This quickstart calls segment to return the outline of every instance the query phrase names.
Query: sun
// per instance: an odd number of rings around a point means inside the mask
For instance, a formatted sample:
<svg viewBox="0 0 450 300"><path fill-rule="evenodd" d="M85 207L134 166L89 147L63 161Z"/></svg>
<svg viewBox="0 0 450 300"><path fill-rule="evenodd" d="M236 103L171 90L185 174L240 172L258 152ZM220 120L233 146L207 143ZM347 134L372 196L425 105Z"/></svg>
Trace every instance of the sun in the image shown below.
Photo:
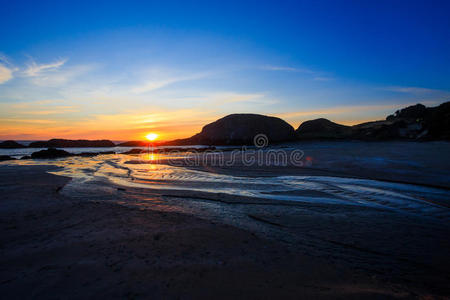
<svg viewBox="0 0 450 300"><path fill-rule="evenodd" d="M152 133L150 133L146 135L146 137L149 141L153 141L157 139L158 135L159 134Z"/></svg>

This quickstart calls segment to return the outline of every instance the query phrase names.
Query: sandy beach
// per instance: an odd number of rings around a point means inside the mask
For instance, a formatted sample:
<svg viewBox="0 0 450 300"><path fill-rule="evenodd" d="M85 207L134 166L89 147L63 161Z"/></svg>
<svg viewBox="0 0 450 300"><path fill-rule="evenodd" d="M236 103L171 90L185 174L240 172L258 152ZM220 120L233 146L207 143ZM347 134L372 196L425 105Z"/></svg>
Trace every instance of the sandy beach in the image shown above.
<svg viewBox="0 0 450 300"><path fill-rule="evenodd" d="M0 299L290 299L450 299L450 1L132 1L46 1L19 0L0 3Z"/></svg>
<svg viewBox="0 0 450 300"><path fill-rule="evenodd" d="M421 206L410 207L400 203L398 208L315 201L293 201L189 189L151 188L122 184L98 176L91 180L60 176L62 168L51 164L35 165L1 164L0 169L1 194L0 225L2 229L1 246L0 292L4 298L92 298L96 297L121 298L282 298L373 298L448 297L450 277L448 208L441 205L430 212ZM324 197L319 191L290 191L290 194L313 199ZM246 168L245 172L254 176L260 173L257 169ZM207 173L224 173L209 166ZM241 176L242 166L237 166L234 174ZM146 182L136 176L132 182ZM327 198L339 200L336 193ZM136 157L128 156L127 160L133 161Z"/></svg>

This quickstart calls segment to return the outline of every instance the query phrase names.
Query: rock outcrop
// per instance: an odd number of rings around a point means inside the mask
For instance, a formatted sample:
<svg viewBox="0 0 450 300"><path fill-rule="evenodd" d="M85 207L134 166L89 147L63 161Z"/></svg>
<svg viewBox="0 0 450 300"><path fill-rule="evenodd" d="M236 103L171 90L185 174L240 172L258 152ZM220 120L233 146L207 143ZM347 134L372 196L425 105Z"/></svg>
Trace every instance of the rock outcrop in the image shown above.
<svg viewBox="0 0 450 300"><path fill-rule="evenodd" d="M416 119L416 123L419 123L423 128L420 138L424 140L450 140L450 102L446 102L436 107L427 108L425 114L421 118Z"/></svg>
<svg viewBox="0 0 450 300"><path fill-rule="evenodd" d="M128 151L121 153L122 154L140 154L146 152L142 149L138 149L134 148L136 149L132 149Z"/></svg>
<svg viewBox="0 0 450 300"><path fill-rule="evenodd" d="M64 150L50 148L50 149L38 151L31 154L31 158L36 159L48 159L59 158L66 157L74 155Z"/></svg>
<svg viewBox="0 0 450 300"><path fill-rule="evenodd" d="M48 141L41 141L30 143L29 147L34 148L61 148L82 147L115 147L115 145L112 141L108 140L76 140L56 139L52 139Z"/></svg>
<svg viewBox="0 0 450 300"><path fill-rule="evenodd" d="M116 145L118 147L147 147L149 143L150 142L140 141L126 141L128 142L123 142Z"/></svg>
<svg viewBox="0 0 450 300"><path fill-rule="evenodd" d="M0 148L5 149L25 148L26 146L23 145L16 142L12 140L8 140L6 141L0 142Z"/></svg>
<svg viewBox="0 0 450 300"><path fill-rule="evenodd" d="M214 122L204 126L201 132L189 138L173 141L169 144L184 145L239 145L252 144L256 135L263 134L268 137L268 143L274 143L295 140L295 131L292 126L283 120L278 118L255 114L231 114Z"/></svg>
<svg viewBox="0 0 450 300"><path fill-rule="evenodd" d="M84 152L76 154L71 154L74 156L88 157L92 157L100 155L106 155L115 154L115 152L113 151L105 151L101 152Z"/></svg>
<svg viewBox="0 0 450 300"><path fill-rule="evenodd" d="M353 137L358 139L379 140L399 139L420 140L450 140L450 102L446 102L436 107L426 107L421 104L413 105L397 111L392 115L388 116L385 121L380 121L365 123L353 126L354 133Z"/></svg>
<svg viewBox="0 0 450 300"><path fill-rule="evenodd" d="M352 134L352 127L335 123L323 118L317 119L303 122L296 131L297 137L300 139L342 139L351 138Z"/></svg>
<svg viewBox="0 0 450 300"><path fill-rule="evenodd" d="M100 155L106 155L115 154L115 151L93 152L71 153L63 150L51 148L48 149L39 151L31 153L31 157L23 157L22 159L32 158L33 159L48 159L66 157L72 156L87 157L92 157Z"/></svg>
<svg viewBox="0 0 450 300"><path fill-rule="evenodd" d="M17 159L16 158L6 155L0 155L0 161L13 160Z"/></svg>
<svg viewBox="0 0 450 300"><path fill-rule="evenodd" d="M421 104L413 105L397 111L383 120L364 123L352 126L347 126L334 123L326 119L318 119L302 123L296 131L298 139L345 139L368 140L374 141L381 140L450 140L450 102L446 102L436 107L426 107Z"/></svg>

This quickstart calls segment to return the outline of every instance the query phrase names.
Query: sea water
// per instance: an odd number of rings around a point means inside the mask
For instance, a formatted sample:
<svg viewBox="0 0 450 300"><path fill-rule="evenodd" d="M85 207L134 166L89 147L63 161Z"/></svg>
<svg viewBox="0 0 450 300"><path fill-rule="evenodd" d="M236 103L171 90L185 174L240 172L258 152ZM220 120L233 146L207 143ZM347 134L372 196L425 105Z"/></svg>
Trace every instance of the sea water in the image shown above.
<svg viewBox="0 0 450 300"><path fill-rule="evenodd" d="M53 174L73 177L71 185L78 185L78 192L82 185L94 181L99 182L112 183L116 185L166 191L183 191L198 192L227 196L240 197L309 203L318 203L334 205L353 205L370 207L437 218L450 218L448 203L450 196L450 190L418 185L388 182L376 180L323 176L283 176L261 177L245 177L220 174L165 164L154 163L154 157L150 158L147 154L135 156L116 154L91 157L80 157L74 156L61 159L45 160L20 160L3 162L2 164L37 165L47 164L62 167ZM73 148L68 151L93 152L98 152L99 148ZM164 159L170 158L175 154L156 154ZM181 158L187 154L180 153L171 158ZM18 149L16 153L25 153L23 149ZM99 151L109 151L101 147Z"/></svg>

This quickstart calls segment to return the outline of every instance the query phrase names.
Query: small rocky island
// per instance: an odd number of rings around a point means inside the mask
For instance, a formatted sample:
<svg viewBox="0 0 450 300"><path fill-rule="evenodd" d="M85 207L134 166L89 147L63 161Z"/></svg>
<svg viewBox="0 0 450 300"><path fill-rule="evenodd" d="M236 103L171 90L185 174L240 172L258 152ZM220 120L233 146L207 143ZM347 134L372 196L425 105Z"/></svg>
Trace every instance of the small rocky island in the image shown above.
<svg viewBox="0 0 450 300"><path fill-rule="evenodd" d="M63 148L84 147L115 147L115 145L112 141L108 140L77 140L57 139L50 139L52 140L34 142L30 143L29 148Z"/></svg>
<svg viewBox="0 0 450 300"><path fill-rule="evenodd" d="M12 149L25 148L27 147L23 145L18 143L15 141L11 140L7 140L7 141L0 142L0 149Z"/></svg>

